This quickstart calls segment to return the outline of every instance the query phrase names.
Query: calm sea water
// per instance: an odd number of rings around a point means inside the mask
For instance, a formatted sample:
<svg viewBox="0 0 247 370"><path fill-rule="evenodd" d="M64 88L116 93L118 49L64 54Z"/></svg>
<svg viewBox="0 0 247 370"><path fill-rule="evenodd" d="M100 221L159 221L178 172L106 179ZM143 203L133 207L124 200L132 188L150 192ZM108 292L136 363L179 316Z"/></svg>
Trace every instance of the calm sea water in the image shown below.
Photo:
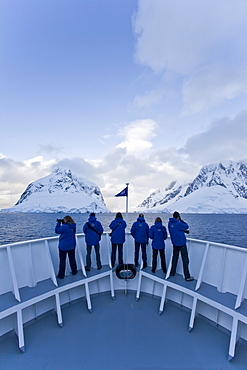
<svg viewBox="0 0 247 370"><path fill-rule="evenodd" d="M189 237L196 239L207 240L212 242L216 242L238 246L247 248L247 214L185 214L181 217L190 225L190 233ZM66 216L61 214L50 214L44 213L40 214L22 213L0 213L0 245L10 243L27 240L54 236L56 235L54 231L57 219ZM97 218L103 225L104 231L108 232L110 223L115 217L115 213L109 214L96 214ZM168 220L171 214L151 214L147 213L145 216L146 222L151 226L157 216L161 217L163 224L167 227ZM88 219L89 214L75 214L71 215L77 224L77 233L82 232L82 228L84 224ZM127 221L124 213L124 218L128 223L127 231L139 215L135 213L130 213Z"/></svg>

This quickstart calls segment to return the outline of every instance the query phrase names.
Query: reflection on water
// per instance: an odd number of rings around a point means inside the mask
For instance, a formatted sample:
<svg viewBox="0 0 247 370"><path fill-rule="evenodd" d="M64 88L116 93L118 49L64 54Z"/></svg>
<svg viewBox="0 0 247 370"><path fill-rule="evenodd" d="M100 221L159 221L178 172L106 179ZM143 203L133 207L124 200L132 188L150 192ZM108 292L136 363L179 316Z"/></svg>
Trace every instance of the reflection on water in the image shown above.
<svg viewBox="0 0 247 370"><path fill-rule="evenodd" d="M247 248L247 214L185 214L181 217L190 225L190 238L205 240L238 246ZM0 213L0 244L4 244L26 240L55 236L56 235L54 231L56 223L56 219L65 216L60 214L48 214L44 213L40 214L20 213ZM97 214L96 217L102 224L105 232L110 231L109 226L110 222L115 218L115 213L109 214ZM161 217L163 224L167 227L168 220L171 214L157 214L147 213L145 216L146 222L151 226L157 216ZM73 214L72 216L77 224L77 233L82 232L82 228L84 224L88 219L89 214ZM129 231L132 224L136 221L138 214L134 213L130 213L127 218L125 214L123 215L128 224L127 231Z"/></svg>

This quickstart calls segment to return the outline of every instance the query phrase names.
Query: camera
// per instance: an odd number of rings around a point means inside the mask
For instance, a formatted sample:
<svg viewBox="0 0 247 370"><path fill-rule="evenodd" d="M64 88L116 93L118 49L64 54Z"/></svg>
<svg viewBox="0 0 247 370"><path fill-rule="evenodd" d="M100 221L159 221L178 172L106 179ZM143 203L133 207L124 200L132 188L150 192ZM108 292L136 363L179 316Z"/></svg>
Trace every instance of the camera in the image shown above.
<svg viewBox="0 0 247 370"><path fill-rule="evenodd" d="M59 222L63 224L64 224L64 219L57 219L57 222Z"/></svg>

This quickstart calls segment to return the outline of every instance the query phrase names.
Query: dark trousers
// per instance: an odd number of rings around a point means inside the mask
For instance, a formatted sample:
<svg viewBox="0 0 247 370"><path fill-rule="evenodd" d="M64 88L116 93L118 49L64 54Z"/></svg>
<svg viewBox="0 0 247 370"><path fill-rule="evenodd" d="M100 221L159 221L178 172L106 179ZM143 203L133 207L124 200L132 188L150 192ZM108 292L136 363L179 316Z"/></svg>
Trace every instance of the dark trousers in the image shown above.
<svg viewBox="0 0 247 370"><path fill-rule="evenodd" d="M186 279L190 277L189 267L188 269L189 261L187 247L186 245L179 247L173 246L173 250L172 265L170 274L173 275L176 273L177 263L178 263L179 253L181 253L182 260L183 264L183 268L185 280Z"/></svg>
<svg viewBox="0 0 247 370"><path fill-rule="evenodd" d="M123 264L123 244L116 244L112 243L112 248L111 259L111 263L112 267L114 267L116 259L116 253L118 247L118 258L119 264Z"/></svg>
<svg viewBox="0 0 247 370"><path fill-rule="evenodd" d="M143 264L146 265L147 263L146 245L146 243L139 243L135 241L135 264L136 268L138 266L139 258L139 254L140 246L142 251L142 256Z"/></svg>
<svg viewBox="0 0 247 370"><path fill-rule="evenodd" d="M165 249L156 249L152 248L153 253L152 264L152 270L154 270L155 272L157 265L157 261L158 251L160 254L161 262L161 266L164 273L168 272L167 271L166 266L165 252Z"/></svg>
<svg viewBox="0 0 247 370"><path fill-rule="evenodd" d="M94 245L96 257L97 267L100 268L102 267L101 262L99 248L100 248L98 243L97 245ZM87 245L87 251L86 260L86 264L88 268L91 268L91 256L92 246Z"/></svg>
<svg viewBox="0 0 247 370"><path fill-rule="evenodd" d="M75 274L77 271L77 266L75 258L75 249L64 251L60 249L59 250L59 256L60 260L58 276L60 277L64 277L65 273L66 261L66 257L68 253L68 255L69 261L72 272L72 274Z"/></svg>

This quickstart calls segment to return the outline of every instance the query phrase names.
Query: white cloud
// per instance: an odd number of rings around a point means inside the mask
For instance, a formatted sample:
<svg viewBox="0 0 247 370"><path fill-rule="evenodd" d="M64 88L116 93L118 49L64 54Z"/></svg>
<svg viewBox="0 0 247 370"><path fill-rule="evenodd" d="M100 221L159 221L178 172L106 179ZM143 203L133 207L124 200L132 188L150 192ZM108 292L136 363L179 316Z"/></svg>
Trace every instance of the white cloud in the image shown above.
<svg viewBox="0 0 247 370"><path fill-rule="evenodd" d="M233 118L225 117L213 122L207 131L201 133L190 137L187 141L183 149L179 151L179 152L187 155L192 162L202 165L209 163L220 161L225 159L232 160L238 160L246 157L247 120L247 110L241 112L234 117Z"/></svg>
<svg viewBox="0 0 247 370"><path fill-rule="evenodd" d="M8 158L2 154L0 158L0 208L6 208L14 205L29 183L48 174L57 166L71 169L77 176L84 177L96 183L100 188L108 207L113 211L124 210L125 204L124 200L113 197L125 187L126 182L130 182L130 210L140 203L156 189L165 187L173 180L186 181L192 180L198 173L201 166L213 162L220 161L225 159L238 160L246 157L247 117L247 111L243 111L233 118L225 117L213 122L207 131L190 137L183 148L179 149L166 146L162 149L156 150L152 147L152 139L157 134L158 126L154 120L145 120L132 122L119 129L118 136L122 141L108 152L102 159L92 160L87 160L79 157L75 158L65 158L59 161L47 161L41 156L18 162Z"/></svg>
<svg viewBox="0 0 247 370"><path fill-rule="evenodd" d="M161 187L167 186L171 181L188 177L190 173L197 174L198 168L190 163L186 156L178 152L173 148L166 149L157 151L153 149L152 139L157 135L158 124L153 120L141 120L132 122L119 129L119 137L123 140L100 161L90 163L97 169L97 176L104 184L101 189L107 202L109 208L116 211L120 204L125 204L113 196L117 193L124 187L126 182L130 182L130 207L135 207L153 191Z"/></svg>
<svg viewBox="0 0 247 370"><path fill-rule="evenodd" d="M235 65L231 67L220 64L212 64L193 74L191 76L184 80L182 91L183 99L183 105L182 114L187 115L207 111L209 107L213 107L218 105L225 101L233 99L242 93L247 93L247 68L242 66L237 66L237 62Z"/></svg>
<svg viewBox="0 0 247 370"><path fill-rule="evenodd" d="M156 121L150 119L138 120L125 125L124 127L119 129L119 136L123 138L122 142L116 148L125 148L128 154L130 153L139 155L143 154L145 155L151 149L153 145L151 139L157 135L153 132L157 126Z"/></svg>
<svg viewBox="0 0 247 370"><path fill-rule="evenodd" d="M169 164L164 164L164 158L160 153L155 156L152 146L152 139L155 137L158 126L155 121L148 119L127 123L118 130L118 137L122 141L106 154L102 159L94 160L88 160L81 158L65 158L59 161L45 161L43 157L37 157L21 162L14 161L5 157L0 160L0 183L1 187L0 198L0 208L5 208L13 206L27 186L31 182L50 173L54 168L58 166L71 169L77 176L85 177L94 182L100 187L109 208L114 211L123 206L123 211L125 206L122 201L113 196L125 187L126 182L130 182L130 207L135 206L148 196L151 191L164 186L174 179L174 175L181 173L180 169L175 169L170 155L169 158ZM11 189L7 196L5 193Z"/></svg>
<svg viewBox="0 0 247 370"><path fill-rule="evenodd" d="M45 160L42 156L36 157L23 161L16 161L7 157L3 155L0 158L0 208L5 208L12 207L18 200L21 194L25 189L29 183L49 174L53 165L55 162L54 160L50 161Z"/></svg>
<svg viewBox="0 0 247 370"><path fill-rule="evenodd" d="M147 94L136 96L134 102L134 106L140 109L140 108L153 106L154 105L158 103L163 99L164 93L164 89L160 88L155 88L152 90L145 93Z"/></svg>
<svg viewBox="0 0 247 370"><path fill-rule="evenodd" d="M64 158L61 160L57 161L53 164L52 169L53 170L58 167L61 167L66 169L70 169L73 173L79 177L84 177L88 179L94 183L97 179L95 175L95 166L94 166L86 160L80 157L75 157L73 158Z"/></svg>
<svg viewBox="0 0 247 370"><path fill-rule="evenodd" d="M38 144L38 154L45 155L55 155L61 152L64 148L55 144L51 143L47 143L45 144Z"/></svg>
<svg viewBox="0 0 247 370"><path fill-rule="evenodd" d="M182 74L190 74L202 64L210 60L212 56L222 57L222 53L225 57L225 48L229 49L228 41L232 42L236 39L245 37L243 31L246 30L246 15L247 5L245 1L238 0L234 2L231 0L202 0L199 2L196 0L173 0L172 2L168 0L147 0L145 1L139 1L139 6L134 26L135 31L137 35L136 56L137 61L150 67L155 71L161 71L166 69L170 69ZM245 44L240 43L236 52Z"/></svg>
<svg viewBox="0 0 247 370"><path fill-rule="evenodd" d="M182 114L192 114L207 110L211 107L238 96L246 92L247 78L246 68L247 54L247 2L242 0L215 0L175 0L171 1L167 0L140 0L134 24L134 30L136 34L136 43L135 60L139 63L149 67L155 74L160 73L161 78L167 74L173 75L174 83L179 90L183 101ZM165 96L165 86L162 92L158 84L156 88L152 88L142 96L137 96L135 100L136 105L141 107L156 104ZM179 87L177 83L179 77L181 81ZM171 90L171 85L167 85L167 90Z"/></svg>

